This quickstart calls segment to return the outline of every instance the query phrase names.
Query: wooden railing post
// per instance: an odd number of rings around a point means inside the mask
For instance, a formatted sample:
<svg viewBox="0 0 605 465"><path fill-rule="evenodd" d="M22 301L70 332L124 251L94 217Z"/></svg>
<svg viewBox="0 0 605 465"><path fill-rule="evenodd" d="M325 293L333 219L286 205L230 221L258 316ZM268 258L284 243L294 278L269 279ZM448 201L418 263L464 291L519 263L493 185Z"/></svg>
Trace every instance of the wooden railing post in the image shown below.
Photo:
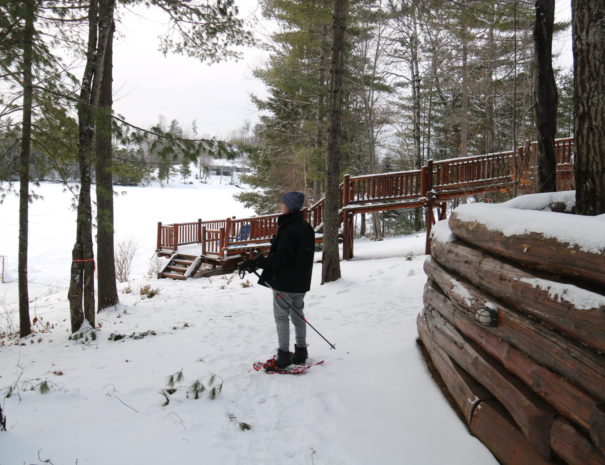
<svg viewBox="0 0 605 465"><path fill-rule="evenodd" d="M232 220L230 217L226 219L225 228L225 248L227 248L230 242L232 234Z"/></svg>
<svg viewBox="0 0 605 465"><path fill-rule="evenodd" d="M197 242L201 242L202 226L202 218L198 219L197 230Z"/></svg>
<svg viewBox="0 0 605 465"><path fill-rule="evenodd" d="M344 175L343 186L343 198L342 205L343 207L349 204L350 200L350 177L349 173Z"/></svg>
<svg viewBox="0 0 605 465"><path fill-rule="evenodd" d="M420 197L426 197L428 192L432 189L433 185L433 159L427 161L427 164L421 168L421 176L420 183L421 181L420 190Z"/></svg>
<svg viewBox="0 0 605 465"><path fill-rule="evenodd" d="M162 233L162 222L158 222L157 235L157 244L156 251L160 251L162 247L161 239Z"/></svg>
<svg viewBox="0 0 605 465"><path fill-rule="evenodd" d="M201 254L204 255L206 254L206 241L207 235L206 228L205 226L201 228L200 241L201 239Z"/></svg>
<svg viewBox="0 0 605 465"><path fill-rule="evenodd" d="M226 240L225 228L220 228L219 235L219 257L223 258L225 256Z"/></svg>
<svg viewBox="0 0 605 465"><path fill-rule="evenodd" d="M425 205L425 215L426 229L425 250L425 254L429 256L431 252L430 243L430 238L434 221L433 211L434 201L432 197L429 197Z"/></svg>
<svg viewBox="0 0 605 465"><path fill-rule="evenodd" d="M173 224L173 250L175 253L178 249L178 224L174 223L176 224Z"/></svg>

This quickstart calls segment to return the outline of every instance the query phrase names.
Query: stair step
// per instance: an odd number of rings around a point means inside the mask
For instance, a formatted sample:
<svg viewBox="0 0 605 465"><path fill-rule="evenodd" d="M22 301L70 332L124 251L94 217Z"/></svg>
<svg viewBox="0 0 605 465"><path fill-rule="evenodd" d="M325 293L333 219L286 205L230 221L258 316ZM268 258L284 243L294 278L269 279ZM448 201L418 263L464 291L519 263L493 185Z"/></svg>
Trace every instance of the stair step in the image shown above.
<svg viewBox="0 0 605 465"><path fill-rule="evenodd" d="M177 254L177 259L182 259L186 260L193 261L198 257L194 255L181 254Z"/></svg>
<svg viewBox="0 0 605 465"><path fill-rule="evenodd" d="M170 271L174 271L178 273L183 273L183 274L187 271L187 267L169 266L165 268Z"/></svg>
<svg viewBox="0 0 605 465"><path fill-rule="evenodd" d="M184 265L187 267L189 267L193 262L193 260L191 260L175 259L174 262L175 263L179 265Z"/></svg>
<svg viewBox="0 0 605 465"><path fill-rule="evenodd" d="M187 278L183 275L179 274L169 273L164 272L159 274L165 278L183 280L184 280Z"/></svg>

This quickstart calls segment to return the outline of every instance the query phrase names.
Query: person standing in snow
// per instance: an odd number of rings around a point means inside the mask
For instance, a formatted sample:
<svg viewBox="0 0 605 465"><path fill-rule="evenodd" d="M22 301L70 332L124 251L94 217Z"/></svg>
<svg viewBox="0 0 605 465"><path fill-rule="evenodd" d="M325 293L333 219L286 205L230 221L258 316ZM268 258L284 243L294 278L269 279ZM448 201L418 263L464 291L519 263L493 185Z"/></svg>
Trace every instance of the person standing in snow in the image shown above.
<svg viewBox="0 0 605 465"><path fill-rule="evenodd" d="M278 231L271 241L270 253L265 257L261 255L253 259L245 261L240 265L240 270L254 272L259 268L263 270L259 280L259 284L271 287L273 291L273 308L279 345L274 364L269 364L264 368L268 371L283 369L292 364L304 364L308 357L306 338L306 324L303 311L305 293L310 290L315 244L315 234L313 229L305 220L301 210L304 202L304 194L300 192L288 192L282 195L280 207L282 213L278 218ZM289 319L294 326L296 339L294 354L289 351L290 328ZM297 311L292 311L290 307Z"/></svg>

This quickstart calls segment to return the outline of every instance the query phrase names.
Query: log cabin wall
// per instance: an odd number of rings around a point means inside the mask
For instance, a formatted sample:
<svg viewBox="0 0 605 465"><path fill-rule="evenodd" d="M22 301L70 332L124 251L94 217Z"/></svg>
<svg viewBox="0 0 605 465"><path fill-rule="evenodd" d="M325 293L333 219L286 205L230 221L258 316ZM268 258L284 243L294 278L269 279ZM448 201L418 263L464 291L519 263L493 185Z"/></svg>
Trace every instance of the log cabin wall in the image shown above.
<svg viewBox="0 0 605 465"><path fill-rule="evenodd" d="M419 336L425 351L471 432L487 446L501 463L508 465L562 464L573 465L605 465L605 223L602 219L550 212L522 210L495 205L466 205L455 211L449 221L439 223L431 242L431 254L424 265L428 277L424 292L424 310L418 317ZM477 312L486 310L496 315L494 326L484 326L477 321ZM512 224L525 224L516 231L494 226L493 218L504 218ZM559 234L547 232L563 222L569 222Z"/></svg>

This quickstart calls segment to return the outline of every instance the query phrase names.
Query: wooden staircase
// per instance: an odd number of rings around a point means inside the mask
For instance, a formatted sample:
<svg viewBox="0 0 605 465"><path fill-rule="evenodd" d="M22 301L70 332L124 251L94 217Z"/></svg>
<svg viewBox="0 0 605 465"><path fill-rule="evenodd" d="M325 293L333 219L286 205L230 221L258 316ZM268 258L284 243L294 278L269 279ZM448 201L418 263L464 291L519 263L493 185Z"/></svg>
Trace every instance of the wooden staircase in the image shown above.
<svg viewBox="0 0 605 465"><path fill-rule="evenodd" d="M170 258L168 262L158 275L158 278L168 278L172 279L185 280L193 275L202 263L201 257L198 256L175 253Z"/></svg>

